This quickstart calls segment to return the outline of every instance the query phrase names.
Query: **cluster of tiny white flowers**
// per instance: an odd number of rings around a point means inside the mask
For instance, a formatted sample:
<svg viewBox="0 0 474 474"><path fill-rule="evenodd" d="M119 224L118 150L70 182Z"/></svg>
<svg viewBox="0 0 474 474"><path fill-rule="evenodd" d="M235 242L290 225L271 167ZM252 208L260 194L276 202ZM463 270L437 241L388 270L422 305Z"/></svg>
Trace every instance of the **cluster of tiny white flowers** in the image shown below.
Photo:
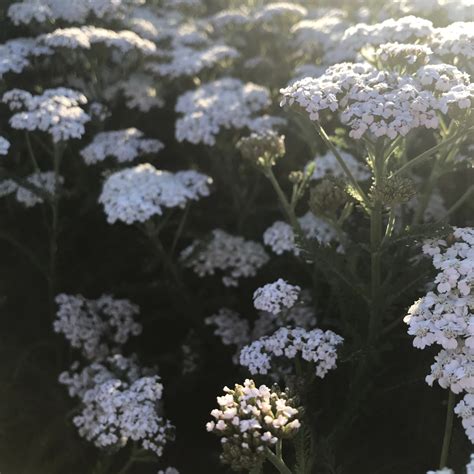
<svg viewBox="0 0 474 474"><path fill-rule="evenodd" d="M21 2L16 2L11 4L8 10L8 15L14 24L27 24L33 21L41 23L57 20L63 20L69 22L84 22L89 15L92 14L99 18L111 18L121 16L123 13L125 4L131 2L124 0L75 0L72 2L66 2L63 0L24 0Z"/></svg>
<svg viewBox="0 0 474 474"><path fill-rule="evenodd" d="M297 45L311 53L315 50L327 50L333 44L337 43L341 38L347 26L346 15L342 10L336 9L331 9L316 19L305 19L293 25L291 32L294 36Z"/></svg>
<svg viewBox="0 0 474 474"><path fill-rule="evenodd" d="M385 43L395 42L404 43L427 40L431 35L434 29L432 22L426 19L413 16L407 16L397 19L388 19L380 23L370 25L362 23L349 27L344 33L340 42L333 48L328 49L326 56L328 60L331 59L338 61L352 60L356 57L358 52L366 46L378 46Z"/></svg>
<svg viewBox="0 0 474 474"><path fill-rule="evenodd" d="M239 313L228 308L221 308L217 313L210 316L205 319L205 323L216 327L214 334L219 337L224 345L234 345L238 347L241 347L249 342L250 336L250 327L249 322L241 317Z"/></svg>
<svg viewBox="0 0 474 474"><path fill-rule="evenodd" d="M24 186L12 180L8 179L0 182L0 197L15 193L16 200L28 208L44 202L43 195L33 189ZM47 195L53 196L56 191L55 173L51 171L46 172L36 172L26 177L25 181L36 188ZM57 186L61 185L65 180L59 175Z"/></svg>
<svg viewBox="0 0 474 474"><path fill-rule="evenodd" d="M423 252L432 257L434 266L439 272L434 281L437 292L431 291L411 306L405 319L409 326L408 334L416 336L413 342L415 347L422 348L437 343L447 350L456 349L462 340L469 349L474 348L474 325L470 320L474 306L474 295L471 291L474 284L474 229L469 228L455 229L453 237L457 240L450 245L444 240L426 243L423 247Z"/></svg>
<svg viewBox="0 0 474 474"><path fill-rule="evenodd" d="M437 15L441 18L447 17L451 21L458 21L472 16L472 0L394 0L391 6L396 6L401 14L410 14Z"/></svg>
<svg viewBox="0 0 474 474"><path fill-rule="evenodd" d="M159 474L180 474L178 470L176 468L172 467L167 467L167 468L163 470L160 470L156 473Z"/></svg>
<svg viewBox="0 0 474 474"><path fill-rule="evenodd" d="M268 262L269 258L262 245L256 242L249 240L245 240L243 237L231 235L220 229L215 229L212 233L211 240L196 240L181 252L180 259L185 266L191 268L200 278L209 275L213 275L218 271L223 272L222 282L226 286L238 286L239 279L255 276L258 269Z"/></svg>
<svg viewBox="0 0 474 474"><path fill-rule="evenodd" d="M329 176L338 177L344 177L345 173L335 156L331 151L329 151L323 155L315 157L311 163L315 165L314 170L311 176L311 180L318 180ZM367 166L366 166L358 160L351 154L342 150L338 150L341 157L355 179L359 181L364 181L370 178L371 174Z"/></svg>
<svg viewBox="0 0 474 474"><path fill-rule="evenodd" d="M63 334L72 347L81 349L84 356L91 360L99 360L113 352L128 341L129 337L139 335L142 330L142 325L134 320L139 313L139 307L125 299L115 299L109 295L103 295L95 300L87 299L80 295L59 294L56 298L58 309L53 327L55 332Z"/></svg>
<svg viewBox="0 0 474 474"><path fill-rule="evenodd" d="M38 44L36 40L29 38L15 38L17 39L10 40L3 44L0 44L0 79L2 79L3 75L9 72L20 73L31 64L29 58L31 56L49 55L53 53L51 49Z"/></svg>
<svg viewBox="0 0 474 474"><path fill-rule="evenodd" d="M225 395L217 397L218 407L210 412L215 421L211 421L206 424L206 430L220 436L223 450L221 457L222 462L229 464L235 470L247 470L261 465L265 457L265 448L272 448L279 440L294 437L301 425L299 418L299 411L294 402L289 396L287 392L281 392L276 386L271 389L264 385L257 387L253 380L246 379L243 385L236 384L234 389L224 388Z"/></svg>
<svg viewBox="0 0 474 474"><path fill-rule="evenodd" d="M269 3L257 9L253 13L253 18L255 22L264 23L269 23L278 21L282 19L287 19L293 23L308 15L308 10L300 4L287 2L276 2L274 3Z"/></svg>
<svg viewBox="0 0 474 474"><path fill-rule="evenodd" d="M455 22L443 28L436 28L430 40L430 46L437 55L443 58L461 58L471 60L474 58L474 22Z"/></svg>
<svg viewBox="0 0 474 474"><path fill-rule="evenodd" d="M430 55L433 54L432 50L428 46L421 44L412 44L398 43L383 43L376 51L375 56L383 62L385 66L392 67L399 65L412 65L416 64L421 65L427 63Z"/></svg>
<svg viewBox="0 0 474 474"><path fill-rule="evenodd" d="M245 367L253 374L267 374L272 368L272 358L281 357L288 359L293 359L299 355L303 360L314 363L316 376L324 378L328 371L336 368L337 354L337 347L343 342L343 338L331 331L326 331L315 329L309 331L302 328L280 328L274 334L260 338L242 349L240 355L240 364Z"/></svg>
<svg viewBox="0 0 474 474"><path fill-rule="evenodd" d="M411 130L418 127L435 128L439 127L438 112L447 113L451 110L466 109L470 107L473 94L473 89L468 76L453 66L443 64L422 66L415 75L400 75L392 71L380 71L365 63L341 63L327 69L326 73L317 78L306 78L296 82L281 90L283 97L281 105L296 103L307 111L311 120L319 120L321 111L341 112L341 122L352 128L349 134L352 138L361 139L367 132L376 137L386 136L391 139L405 135Z"/></svg>
<svg viewBox="0 0 474 474"><path fill-rule="evenodd" d="M427 241L423 247L423 252L432 257L433 265L439 272L434 280L435 290L429 292L412 306L404 320L409 326L408 333L415 336L413 346L421 348L437 343L443 348L435 358L435 362L431 367L431 373L426 378L427 384L432 385L436 380L442 388L448 389L455 393L467 392L463 400L454 409L462 419L463 425L470 440L474 442L474 363L474 325L472 319L474 304L473 288L474 284L474 228L455 228L448 241L443 239Z"/></svg>
<svg viewBox="0 0 474 474"><path fill-rule="evenodd" d="M277 255L281 255L286 252L291 252L296 256L300 256L300 249L295 243L295 238L293 228L288 223L281 221L277 221L264 231L263 238L264 243L270 247ZM327 245L334 241L337 242L337 234L330 224L324 220L315 216L312 212L308 212L297 220L300 225L305 237L311 240L317 240L320 245Z"/></svg>
<svg viewBox="0 0 474 474"><path fill-rule="evenodd" d="M178 119L176 123L176 137L178 141L186 140L194 144L201 143L214 146L216 140L216 136L222 128L226 129L247 127L252 128L251 120L255 118L255 114L268 106L270 102L269 90L264 87L251 83L244 83L237 79L229 78L224 78L203 85L196 90L187 92L179 97L175 109L184 116Z"/></svg>
<svg viewBox="0 0 474 474"><path fill-rule="evenodd" d="M290 284L280 278L276 281L259 288L253 294L254 307L260 310L269 312L273 314L278 314L285 308L291 308L297 302L301 289L299 286Z"/></svg>
<svg viewBox="0 0 474 474"><path fill-rule="evenodd" d="M104 97L109 100L113 99L120 91L125 99L125 105L129 108L133 109L135 108L142 112L147 112L154 108L160 108L164 106L164 101L157 89L155 79L149 75L141 73L133 73L125 79L119 81L106 87L104 91Z"/></svg>
<svg viewBox="0 0 474 474"><path fill-rule="evenodd" d="M86 96L76 91L62 87L54 89L47 89L40 95L33 96L27 91L15 89L5 92L2 99L4 103L8 104L11 110L26 109L13 115L10 120L10 124L13 128L31 131L40 130L49 133L52 137L54 142L64 141L73 138L80 138L85 132L84 124L90 121L90 116L79 106L87 103Z"/></svg>
<svg viewBox="0 0 474 474"><path fill-rule="evenodd" d="M144 154L158 153L164 146L161 141L154 139L147 139L143 137L144 133L135 128L130 128L122 130L103 132L96 135L91 143L81 150L81 155L84 159L85 163L92 164L105 160L107 157L112 156L116 158L118 162L129 162Z"/></svg>
<svg viewBox="0 0 474 474"><path fill-rule="evenodd" d="M197 74L203 70L214 66L225 61L237 58L240 55L236 49L225 45L213 45L205 49L198 50L185 46L181 46L171 51L171 61L167 63L149 63L146 69L161 76L166 76L171 78L175 78L181 76L192 76Z"/></svg>
<svg viewBox="0 0 474 474"><path fill-rule="evenodd" d="M431 471L427 471L427 474L454 474L454 472L452 469L448 468L443 468L435 471L429 470Z"/></svg>
<svg viewBox="0 0 474 474"><path fill-rule="evenodd" d="M113 47L118 49L121 53L125 54L133 50L139 51L145 55L153 55L156 51L156 46L152 41L142 38L134 32L127 30L117 31L91 26L82 26L59 29L47 34L42 35L37 38L39 42L51 48L60 48L77 49L75 48L89 49L96 44L103 44L108 47Z"/></svg>
<svg viewBox="0 0 474 474"><path fill-rule="evenodd" d="M77 363L73 364L69 372L63 372L59 378L60 383L67 385L70 396L78 397L81 403L81 410L73 421L80 435L100 448L119 448L125 446L128 441L139 441L143 448L154 452L157 456L161 457L164 445L173 437L173 428L169 421L160 417L160 409L163 387L158 376L150 369L143 369L138 366L134 358L129 359L117 354L108 358L101 362L94 362L80 371Z"/></svg>
<svg viewBox="0 0 474 474"><path fill-rule="evenodd" d="M0 155L7 155L10 147L10 142L6 139L4 137L0 136Z"/></svg>
<svg viewBox="0 0 474 474"><path fill-rule="evenodd" d="M154 215L163 215L163 208L184 207L187 202L209 196L211 180L208 176L192 170L182 171L175 173L156 169L150 164L142 164L135 167L122 170L111 174L104 183L99 201L104 207L108 222L112 224L117 221L121 221L127 224L131 224L135 222L144 222Z"/></svg>
<svg viewBox="0 0 474 474"><path fill-rule="evenodd" d="M239 27L243 25L247 25L251 23L251 18L248 11L247 12L244 8L240 9L228 9L222 10L212 16L210 20L214 28L219 31L228 28Z"/></svg>

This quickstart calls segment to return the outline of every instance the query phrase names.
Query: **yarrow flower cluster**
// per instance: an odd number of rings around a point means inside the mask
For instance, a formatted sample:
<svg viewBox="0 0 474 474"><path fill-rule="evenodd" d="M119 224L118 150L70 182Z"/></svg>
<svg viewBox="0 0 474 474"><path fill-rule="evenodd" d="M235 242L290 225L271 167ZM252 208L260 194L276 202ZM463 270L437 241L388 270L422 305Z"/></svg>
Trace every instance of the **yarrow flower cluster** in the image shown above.
<svg viewBox="0 0 474 474"><path fill-rule="evenodd" d="M281 312L283 308L292 308L298 299L301 288L296 285L292 285L280 278L273 283L267 284L255 291L253 297L255 308L260 310L269 312L273 314L277 314Z"/></svg>
<svg viewBox="0 0 474 474"><path fill-rule="evenodd" d="M296 256L300 256L300 248L296 245L294 231L290 224L282 221L277 221L266 229L263 235L263 242L270 247L275 254L280 255L286 252L292 253ZM330 224L321 218L316 217L312 212L306 212L308 213L297 219L306 238L310 240L315 240L322 245L327 245L334 241L337 242L338 238L336 231ZM342 250L342 247L338 246L338 250Z"/></svg>
<svg viewBox="0 0 474 474"><path fill-rule="evenodd" d="M217 134L223 129L240 128L248 127L252 129L256 127L252 122L256 113L261 111L269 105L270 101L269 91L264 87L251 83L244 83L237 79L229 78L224 78L203 85L194 91L187 92L179 97L175 109L184 116L176 121L176 137L178 141L188 141L195 144L202 143L209 145L215 144Z"/></svg>
<svg viewBox="0 0 474 474"><path fill-rule="evenodd" d="M63 20L69 22L84 22L88 16L92 14L99 18L109 18L120 17L124 10L125 5L131 1L127 0L76 0L73 2L65 2L62 0L22 0L24 1L12 3L8 10L8 15L15 25L27 24L33 21L41 23L57 20Z"/></svg>
<svg viewBox="0 0 474 474"><path fill-rule="evenodd" d="M87 359L98 361L113 353L128 341L129 337L139 335L142 330L142 325L135 320L140 311L138 306L125 299L115 299L109 295L104 295L95 300L87 299L80 295L59 294L56 298L58 309L53 327L55 332L63 334L72 347L80 349Z"/></svg>
<svg viewBox="0 0 474 474"><path fill-rule="evenodd" d="M96 135L91 143L81 150L81 155L87 164L93 164L104 160L111 155L116 158L118 162L129 162L144 154L152 154L157 153L164 148L162 142L156 139L146 139L141 131L135 128L130 128L123 130L103 132Z"/></svg>
<svg viewBox="0 0 474 474"><path fill-rule="evenodd" d="M64 180L60 175L56 183L55 173L51 171L46 172L36 172L26 177L24 186L12 180L8 179L0 182L0 197L15 193L15 197L18 202L29 208L44 202L45 198L54 196L58 189L62 184ZM32 188L31 188L26 186L31 184Z"/></svg>
<svg viewBox="0 0 474 474"><path fill-rule="evenodd" d="M307 166L314 163L314 170L311 176L311 180L318 180L329 176L341 178L345 177L345 173L335 156L330 150L325 154L314 158ZM359 181L364 181L369 179L371 175L367 166L366 166L358 160L351 154L342 150L338 150L341 157L355 179Z"/></svg>
<svg viewBox="0 0 474 474"><path fill-rule="evenodd" d="M202 50L198 50L184 46L181 46L173 50L171 54L171 61L167 63L150 63L146 66L148 70L162 76L173 78L184 76L192 76L197 74L203 70L210 68L220 63L237 58L239 54L235 48L224 45L214 45Z"/></svg>
<svg viewBox="0 0 474 474"><path fill-rule="evenodd" d="M7 155L10 147L10 142L6 139L4 137L0 136L0 155Z"/></svg>
<svg viewBox="0 0 474 474"><path fill-rule="evenodd" d="M111 174L105 181L99 201L104 207L108 222L112 224L117 221L121 221L127 224L131 224L135 222L145 222L153 216L163 214L163 208L184 207L187 202L198 200L203 197L209 196L211 180L208 176L192 170L181 171L176 173L155 169L151 164L143 164L132 168L128 168Z"/></svg>
<svg viewBox="0 0 474 474"><path fill-rule="evenodd" d="M330 330L324 331L319 329L307 330L298 327L288 328L283 327L277 330L274 334L260 338L242 349L240 355L240 365L247 367L251 374L267 374L272 368L272 361L273 357L292 359L299 357L315 365L315 375L323 379L328 372L336 367L338 345L342 344L343 338Z"/></svg>
<svg viewBox="0 0 474 474"><path fill-rule="evenodd" d="M99 448L119 448L124 446L130 441L139 442L143 449L153 451L157 456L161 456L166 443L174 438L174 429L170 422L160 415L163 389L159 376L149 369L141 369L133 359L127 359L120 355L114 355L100 363L96 362L78 371L78 363L73 364L70 372L63 372L59 379L62 384L66 385L71 396L77 397L80 402L81 411L73 418L73 422L78 429L79 435L92 442Z"/></svg>
<svg viewBox="0 0 474 474"><path fill-rule="evenodd" d="M327 110L340 113L341 122L351 128L349 135L357 140L370 133L374 137L386 136L391 139L402 136L417 127L438 128L439 124L437 113L446 114L451 111L463 110L470 107L473 94L473 89L468 76L451 65L427 65L420 68L414 76L387 71L380 71L367 64L361 63L341 63L327 69L326 73L317 78L305 78L281 90L283 97L281 105L296 103L307 111L311 120L319 121L321 112Z"/></svg>
<svg viewBox="0 0 474 474"><path fill-rule="evenodd" d="M434 267L439 271L434 281L436 288L416 302L409 310L404 320L409 325L408 334L415 336L413 346L421 348L437 343L443 348L436 357L430 375L425 378L429 386L437 381L441 387L446 388L455 393L466 392L468 393L456 408L456 412L461 416L468 437L474 443L474 397L470 394L474 392L474 324L472 320L474 305L473 287L474 283L474 228L455 228L453 234L446 240L427 241L423 247L423 253L432 257Z"/></svg>
<svg viewBox="0 0 474 474"><path fill-rule="evenodd" d="M47 89L40 95L33 95L26 91L18 89L12 89L3 95L2 101L10 106L11 110L25 109L25 111L14 114L10 120L10 124L13 128L31 131L40 130L50 134L54 142L64 141L74 138L80 138L85 132L84 124L89 121L90 117L80 106L87 103L87 99L82 93L66 88L61 87L54 89Z"/></svg>
<svg viewBox="0 0 474 474"><path fill-rule="evenodd" d="M142 38L134 32L126 30L116 32L112 30L90 26L84 26L59 29L38 37L38 42L50 48L89 49L96 44L103 44L108 47L112 47L117 48L123 55L133 50L139 51L145 55L153 55L156 51L156 46L152 41Z"/></svg>
<svg viewBox="0 0 474 474"><path fill-rule="evenodd" d="M182 251L180 258L183 264L187 267L192 268L195 273L201 277L209 275L213 275L218 271L223 273L222 281L225 286L238 286L239 279L255 276L258 269L268 262L269 258L262 245L256 242L244 239L243 237L231 235L220 229L216 229L212 232L210 240L196 240L189 246Z"/></svg>
<svg viewBox="0 0 474 474"><path fill-rule="evenodd" d="M243 385L236 384L233 389L226 387L224 389L225 395L217 397L219 408L212 410L211 414L215 421L207 422L206 429L221 438L222 448L221 461L231 466L233 470L249 470L261 465L265 458L265 449L274 447L278 440L289 439L295 436L301 425L299 418L300 413L294 400L287 391L281 391L276 385L271 388L264 385L257 387L253 380L247 379Z"/></svg>

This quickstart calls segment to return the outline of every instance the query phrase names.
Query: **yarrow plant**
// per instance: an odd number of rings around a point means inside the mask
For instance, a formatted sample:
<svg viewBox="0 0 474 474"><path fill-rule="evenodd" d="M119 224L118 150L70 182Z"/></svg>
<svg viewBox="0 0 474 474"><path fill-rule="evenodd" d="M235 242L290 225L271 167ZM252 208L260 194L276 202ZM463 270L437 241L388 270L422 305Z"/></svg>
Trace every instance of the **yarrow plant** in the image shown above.
<svg viewBox="0 0 474 474"><path fill-rule="evenodd" d="M473 41L472 0L422 0L310 2L203 0L10 0L0 15L0 289L2 360L0 402L6 408L0 454L5 472L124 474L134 472L182 473L238 471L307 474L314 472L452 472L466 466L474 444L473 201ZM206 427L216 391L227 384ZM28 446L25 456L17 456L19 446Z"/></svg>

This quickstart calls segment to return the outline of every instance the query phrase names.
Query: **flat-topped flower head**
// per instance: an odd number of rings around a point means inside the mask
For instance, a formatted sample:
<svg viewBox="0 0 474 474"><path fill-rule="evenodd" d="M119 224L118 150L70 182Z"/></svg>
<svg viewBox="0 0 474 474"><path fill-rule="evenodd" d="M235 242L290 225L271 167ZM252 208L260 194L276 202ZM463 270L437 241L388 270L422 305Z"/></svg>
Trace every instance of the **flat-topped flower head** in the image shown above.
<svg viewBox="0 0 474 474"><path fill-rule="evenodd" d="M224 78L203 85L194 91L187 92L178 98L175 109L183 115L176 121L176 137L178 141L188 141L195 144L202 143L209 145L215 145L216 137L222 129L240 129L246 127L252 128L252 120L256 118L256 114L266 108L270 103L270 95L267 88L251 83L244 83L238 79Z"/></svg>
<svg viewBox="0 0 474 474"><path fill-rule="evenodd" d="M38 43L51 48L84 49L88 49L97 44L102 44L106 46L115 48L121 53L125 54L133 50L138 51L147 56L155 54L156 50L156 46L152 41L142 38L134 32L127 30L117 31L91 26L84 26L80 27L73 27L58 29L50 33L45 34L38 37Z"/></svg>
<svg viewBox="0 0 474 474"><path fill-rule="evenodd" d="M242 278L252 277L256 275L258 269L268 262L269 258L262 245L256 242L250 240L246 240L242 237L229 234L223 230L219 229L215 229L211 234L210 239L200 240L196 240L181 252L180 259L185 266L191 269L200 277L211 275L222 272L223 274L222 281L225 286L238 286L239 280Z"/></svg>
<svg viewBox="0 0 474 474"><path fill-rule="evenodd" d="M273 283L267 284L255 291L253 297L255 308L260 310L269 312L273 314L277 314L285 308L291 308L297 302L301 289L299 286L290 284L280 278Z"/></svg>
<svg viewBox="0 0 474 474"><path fill-rule="evenodd" d="M254 22L262 24L268 27L271 26L290 26L308 14L308 10L302 5L296 3L284 2L275 2L273 3L269 3L258 8L253 13L253 18Z"/></svg>
<svg viewBox="0 0 474 474"><path fill-rule="evenodd" d="M126 8L131 2L127 0L75 0L72 2L65 2L62 0L23 0L23 1L12 3L8 10L8 15L14 24L28 24L34 21L38 23L53 22L56 20L61 20L72 23L73 22L83 23L89 15L93 15L98 18L108 18L106 19L120 18L126 10Z"/></svg>
<svg viewBox="0 0 474 474"><path fill-rule="evenodd" d="M29 38L15 38L3 44L0 44L0 80L7 72L20 73L30 65L30 57L34 57L44 55L50 55L54 52L49 48L39 44L35 39Z"/></svg>
<svg viewBox="0 0 474 474"><path fill-rule="evenodd" d="M141 324L135 320L139 312L139 307L128 300L122 299L116 299L109 295L104 295L95 300L86 299L81 295L74 295L60 294L55 298L58 308L54 325L54 331L63 334L72 347L80 349L87 359L98 361L109 355L126 343L131 336L140 335L142 328Z"/></svg>
<svg viewBox="0 0 474 474"><path fill-rule="evenodd" d="M240 364L248 369L251 374L266 374L277 368L277 363L273 358L293 360L297 356L314 365L316 376L324 378L328 371L336 367L338 345L342 344L343 338L331 331L323 331L319 329L308 330L298 327L293 328L280 328L274 334L260 338L242 349L240 356Z"/></svg>
<svg viewBox="0 0 474 474"><path fill-rule="evenodd" d="M91 143L82 149L80 153L86 164L93 164L104 160L108 157L112 157L116 158L118 162L129 162L140 156L147 154L156 154L165 147L158 139L146 139L141 131L135 128L129 128L123 130L103 132L96 135Z"/></svg>
<svg viewBox="0 0 474 474"><path fill-rule="evenodd" d="M436 55L445 60L451 61L456 60L460 68L465 61L468 66L470 60L471 62L474 57L474 22L469 22L459 21L451 24L443 28L437 28L433 31L433 35L430 39L430 45Z"/></svg>
<svg viewBox="0 0 474 474"><path fill-rule="evenodd" d="M433 53L431 49L427 46L422 44L400 43L383 43L375 52L375 58L380 60L384 66L390 69L404 71L410 71L415 70L419 67L428 63L430 57Z"/></svg>
<svg viewBox="0 0 474 474"><path fill-rule="evenodd" d="M192 76L196 75L202 71L218 65L227 63L231 60L237 58L240 54L235 48L224 45L215 44L204 49L196 49L185 46L179 46L171 51L169 54L171 58L170 62L154 63L148 63L146 67L149 71L162 76L173 78L184 76Z"/></svg>
<svg viewBox="0 0 474 474"><path fill-rule="evenodd" d="M187 202L197 200L210 194L210 185L212 180L207 176L192 170L175 173L156 169L150 164L142 164L135 167L122 170L111 174L104 183L99 201L104 207L108 222L112 224L117 221L121 221L127 224L131 224L135 222L144 222L155 215L163 215L163 208L184 207Z"/></svg>
<svg viewBox="0 0 474 474"><path fill-rule="evenodd" d="M2 101L10 106L10 110L24 110L13 115L10 120L10 125L16 129L32 131L39 130L50 134L54 142L65 141L74 138L81 138L85 131L84 125L90 120L90 116L80 107L88 102L86 98L82 93L63 87L54 89L47 89L40 95L33 95L26 91L18 89L7 91L3 96Z"/></svg>
<svg viewBox="0 0 474 474"><path fill-rule="evenodd" d="M360 139L366 135L373 138L386 137L392 139L407 135L411 130L421 127L435 129L439 127L438 113L448 114L465 110L470 107L473 95L473 88L466 75L453 66L447 65L426 65L417 70L415 75L402 75L392 71L380 71L365 63L341 63L327 69L323 75L317 78L304 78L281 90L283 97L281 105L296 103L307 112L311 120L318 121L322 112L339 113L341 122L351 128L349 135L355 139Z"/></svg>
<svg viewBox="0 0 474 474"><path fill-rule="evenodd" d="M249 470L261 465L265 458L265 448L272 448L279 440L294 438L301 425L299 418L300 413L295 401L287 391L282 391L275 385L271 388L264 385L257 387L253 380L247 379L243 385L236 384L233 389L225 387L223 396L217 397L218 408L212 410L211 414L214 419L206 424L207 431L214 433L221 438L222 447L221 462L230 465L233 470Z"/></svg>

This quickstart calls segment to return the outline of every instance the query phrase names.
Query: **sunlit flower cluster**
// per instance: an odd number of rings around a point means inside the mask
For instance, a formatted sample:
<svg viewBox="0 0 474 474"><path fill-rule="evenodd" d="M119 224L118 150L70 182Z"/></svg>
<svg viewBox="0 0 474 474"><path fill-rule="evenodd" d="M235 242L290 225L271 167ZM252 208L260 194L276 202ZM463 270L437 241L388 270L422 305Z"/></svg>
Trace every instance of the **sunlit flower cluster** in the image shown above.
<svg viewBox="0 0 474 474"><path fill-rule="evenodd" d="M288 392L282 391L276 386L270 388L264 385L257 387L253 380L246 379L243 385L236 384L233 389L226 387L224 389L225 395L216 398L219 408L212 410L211 414L215 421L208 422L206 426L207 430L219 436L221 440L222 448L221 460L236 470L248 470L261 465L265 458L265 448L272 448L280 440L294 437L300 428L299 411L294 400L289 396Z"/></svg>
<svg viewBox="0 0 474 474"><path fill-rule="evenodd" d="M203 197L209 196L211 179L207 176L193 170L182 171L175 173L156 169L150 164L143 164L132 168L128 168L111 174L105 181L99 201L104 207L108 222L112 224L119 220L129 225L135 222L145 222L153 216L163 214L163 208L184 207L187 202L198 200Z"/></svg>

